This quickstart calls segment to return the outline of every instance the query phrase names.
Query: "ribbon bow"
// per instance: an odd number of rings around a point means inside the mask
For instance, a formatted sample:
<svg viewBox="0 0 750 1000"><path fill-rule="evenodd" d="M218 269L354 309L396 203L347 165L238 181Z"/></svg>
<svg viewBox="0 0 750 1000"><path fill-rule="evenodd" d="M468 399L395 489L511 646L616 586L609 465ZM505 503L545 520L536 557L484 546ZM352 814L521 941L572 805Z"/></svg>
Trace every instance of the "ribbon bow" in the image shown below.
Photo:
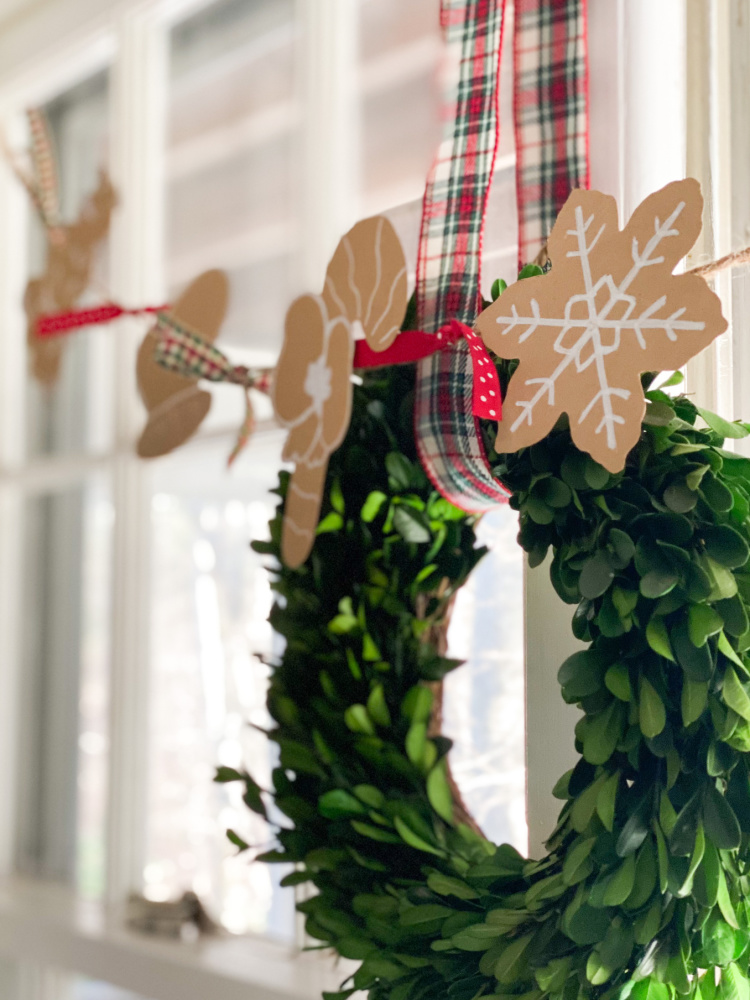
<svg viewBox="0 0 750 1000"><path fill-rule="evenodd" d="M271 369L253 368L242 365L233 365L227 356L219 349L203 340L198 334L176 321L169 313L159 311L157 315L158 340L153 358L161 367L185 377L203 378L210 381L230 383L242 386L245 394L245 416L227 464L231 465L246 445L254 429L255 421L250 392L250 388L267 394L270 389L270 379Z"/></svg>

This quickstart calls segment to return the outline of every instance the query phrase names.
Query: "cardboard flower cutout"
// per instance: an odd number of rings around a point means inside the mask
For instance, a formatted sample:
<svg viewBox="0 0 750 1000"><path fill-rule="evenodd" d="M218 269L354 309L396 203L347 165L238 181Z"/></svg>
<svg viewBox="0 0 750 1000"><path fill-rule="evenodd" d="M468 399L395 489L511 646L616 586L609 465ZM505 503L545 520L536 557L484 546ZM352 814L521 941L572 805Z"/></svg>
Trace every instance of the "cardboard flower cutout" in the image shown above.
<svg viewBox="0 0 750 1000"><path fill-rule="evenodd" d="M342 316L329 317L325 302L319 296L305 295L295 301L287 312L284 344L276 371L274 405L279 421L290 430L283 453L284 460L296 463L287 494L282 541L282 554L286 565L294 567L300 565L308 556L314 539L329 456L343 440L350 420L352 396L351 373L354 346L349 322Z"/></svg>
<svg viewBox="0 0 750 1000"><path fill-rule="evenodd" d="M386 350L399 334L407 300L407 268L400 241L390 222L383 215L360 221L342 238L328 266L322 295L330 315L346 316L352 326L355 339L360 330L371 349L377 352Z"/></svg>
<svg viewBox="0 0 750 1000"><path fill-rule="evenodd" d="M343 442L350 420L352 397L351 379L355 338L364 336L372 350L385 351L399 333L407 302L406 264L401 245L389 221L381 216L358 222L341 240L327 269L323 295L304 295L294 302L287 313L284 342L274 380L273 401L278 420L290 430L283 454L284 460L295 463L286 501L282 542L283 561L292 568L303 564L314 542L329 455Z"/></svg>
<svg viewBox="0 0 750 1000"><path fill-rule="evenodd" d="M521 361L510 381L496 443L497 452L514 451L544 439L562 413L568 413L573 442L613 473L623 469L628 453L639 438L646 405L639 376L642 371L679 368L726 329L719 299L698 275L672 275L673 268L692 246L700 231L703 202L698 181L689 179L669 184L640 203L624 230L619 231L616 200L596 191L574 190L561 210L547 244L553 268L549 274L516 282L479 316L476 327L488 347L500 357Z"/></svg>

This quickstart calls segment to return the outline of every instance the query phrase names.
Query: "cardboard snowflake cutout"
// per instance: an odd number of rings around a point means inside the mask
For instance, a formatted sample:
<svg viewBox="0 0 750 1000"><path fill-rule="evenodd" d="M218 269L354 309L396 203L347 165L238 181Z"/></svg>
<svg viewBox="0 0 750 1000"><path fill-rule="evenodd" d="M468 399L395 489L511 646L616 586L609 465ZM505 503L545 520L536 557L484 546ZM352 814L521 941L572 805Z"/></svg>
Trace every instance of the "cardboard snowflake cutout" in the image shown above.
<svg viewBox="0 0 750 1000"><path fill-rule="evenodd" d="M480 315L475 326L488 347L502 358L521 360L510 381L496 443L497 452L514 451L544 439L562 413L568 413L573 442L613 473L623 469L628 453L639 437L646 404L639 377L642 371L676 369L706 347L727 328L719 300L699 275L672 275L673 268L690 249L700 233L703 202L698 181L688 179L670 184L643 200L623 231L619 230L616 200L596 191L575 190L561 210L548 241L551 273L516 282Z"/></svg>

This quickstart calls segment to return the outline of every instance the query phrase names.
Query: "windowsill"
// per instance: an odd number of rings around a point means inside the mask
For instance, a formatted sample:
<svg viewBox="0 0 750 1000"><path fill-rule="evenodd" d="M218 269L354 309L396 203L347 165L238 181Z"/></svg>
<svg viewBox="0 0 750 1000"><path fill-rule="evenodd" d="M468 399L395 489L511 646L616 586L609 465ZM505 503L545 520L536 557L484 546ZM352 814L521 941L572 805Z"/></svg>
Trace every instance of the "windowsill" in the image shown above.
<svg viewBox="0 0 750 1000"><path fill-rule="evenodd" d="M322 990L336 990L347 972L315 953L302 954L290 947L258 938L223 936L203 939L193 944L153 938L125 929L120 911L77 898L68 888L29 879L14 879L0 882L0 954L15 960L58 968L110 983L154 1000L319 1000Z"/></svg>

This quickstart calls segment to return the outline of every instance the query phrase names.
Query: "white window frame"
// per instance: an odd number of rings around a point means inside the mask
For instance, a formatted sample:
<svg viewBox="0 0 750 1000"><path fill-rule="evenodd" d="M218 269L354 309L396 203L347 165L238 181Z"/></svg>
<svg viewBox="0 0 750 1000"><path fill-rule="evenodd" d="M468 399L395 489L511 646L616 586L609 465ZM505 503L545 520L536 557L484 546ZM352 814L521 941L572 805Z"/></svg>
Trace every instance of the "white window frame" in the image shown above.
<svg viewBox="0 0 750 1000"><path fill-rule="evenodd" d="M26 197L5 165L0 166L0 501L0 802L13 803L18 775L16 713L20 607L17 586L22 556L18 526L24 494L47 491L106 466L112 474L115 519L110 740L110 798L107 840L107 905L82 904L59 889L12 878L14 815L7 807L0 817L0 953L18 958L24 969L22 1000L62 1000L62 981L43 972L48 965L108 980L155 1000L232 1000L236 997L305 998L336 987L343 974L326 963L260 942L230 940L191 946L145 940L123 930L113 909L134 886L140 888L144 857L145 750L142 722L146 712L148 659L148 505L143 470L131 447L143 417L131 364L143 324L134 321L115 338L118 370L114 450L108 454L42 458L25 463L21 421L26 360L21 302L25 277L23 262L28 210ZM47 0L0 29L0 121L14 122L26 106L45 101L107 65L111 67L113 131L111 173L124 205L113 231L112 291L123 304L162 301L165 290L162 238L164 160L163 131L167 94L167 28L209 0ZM684 175L685 50L676 45L674 66L649 59L640 48L655 34L653 0L590 0L592 186L616 195L627 215L642 197L665 180ZM300 277L306 287L317 287L339 235L356 219L358 204L351 165L356 154L352 78L356 62L355 7L349 0L296 0L302 27L300 61L308 100L303 123L305 189L302 202L303 250ZM526 574L527 771L530 850L535 855L554 824L557 807L549 792L568 761L575 759L572 739L575 711L562 707L555 675L560 661L576 645L570 634L570 610L553 594L545 567ZM683 0L659 0L664 29L685 37ZM642 169L651 142L664 151L671 142L675 156L660 156L658 169ZM654 126L652 95L659 86L664 120Z"/></svg>

